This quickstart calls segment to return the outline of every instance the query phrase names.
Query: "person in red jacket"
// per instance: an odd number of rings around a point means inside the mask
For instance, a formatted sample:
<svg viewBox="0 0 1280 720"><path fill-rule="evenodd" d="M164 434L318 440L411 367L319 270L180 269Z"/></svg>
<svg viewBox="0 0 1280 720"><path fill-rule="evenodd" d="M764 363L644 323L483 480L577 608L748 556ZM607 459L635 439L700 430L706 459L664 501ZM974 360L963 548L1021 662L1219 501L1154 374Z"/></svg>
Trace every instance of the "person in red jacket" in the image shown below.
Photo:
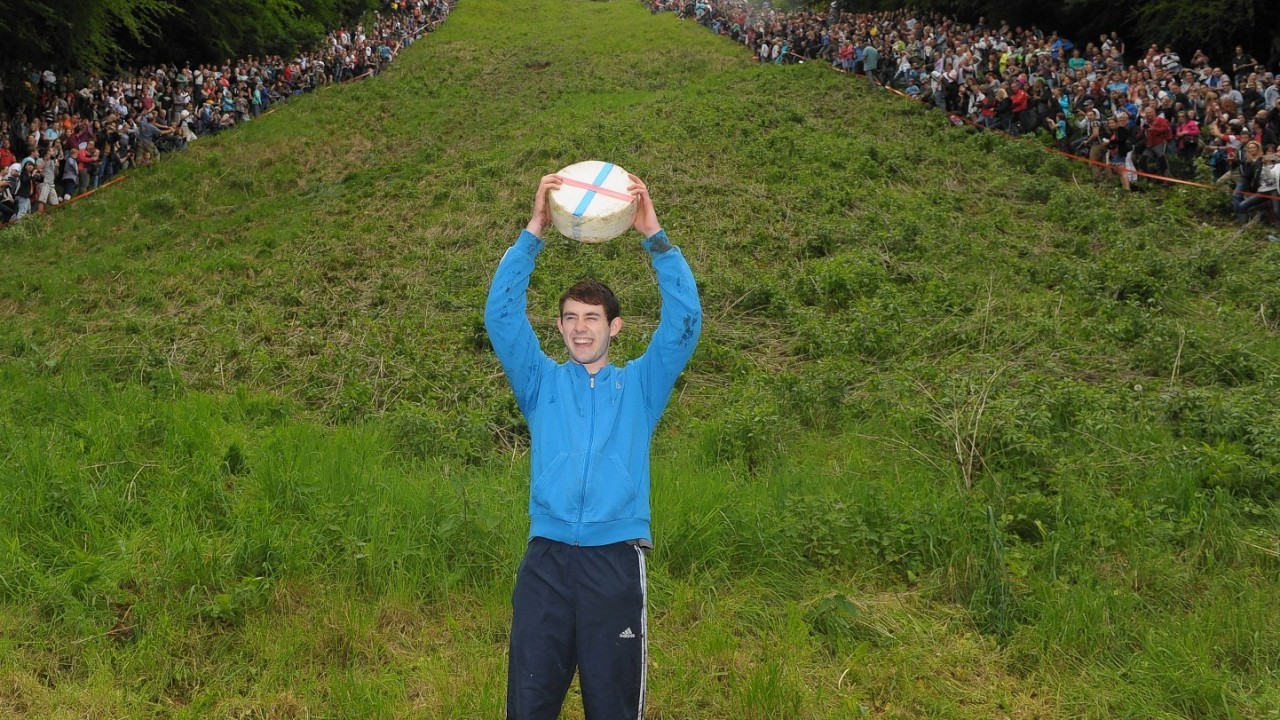
<svg viewBox="0 0 1280 720"><path fill-rule="evenodd" d="M1034 130L1034 125L1026 125L1029 97L1022 82L1018 82L1015 86L1015 90L1010 97L1014 120L1011 127L1011 132L1016 135L1020 135L1024 131Z"/></svg>
<svg viewBox="0 0 1280 720"><path fill-rule="evenodd" d="M1164 174L1167 169L1167 153L1169 143L1174 140L1174 132L1168 121L1162 116L1157 113L1154 107L1149 106L1144 109L1144 148L1139 159L1139 163L1144 171Z"/></svg>
<svg viewBox="0 0 1280 720"><path fill-rule="evenodd" d="M11 165L17 162L17 158L11 149L11 142L7 136L0 140L0 170L6 169Z"/></svg>

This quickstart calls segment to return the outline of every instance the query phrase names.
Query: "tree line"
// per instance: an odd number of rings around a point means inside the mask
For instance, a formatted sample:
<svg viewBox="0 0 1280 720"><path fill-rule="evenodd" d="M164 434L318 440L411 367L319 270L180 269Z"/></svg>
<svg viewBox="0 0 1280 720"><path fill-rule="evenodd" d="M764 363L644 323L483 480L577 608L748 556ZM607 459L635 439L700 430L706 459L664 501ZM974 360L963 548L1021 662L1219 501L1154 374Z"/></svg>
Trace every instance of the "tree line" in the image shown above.
<svg viewBox="0 0 1280 720"><path fill-rule="evenodd" d="M908 7L919 12L937 12L971 23L984 16L990 26L1006 21L1012 26L1035 25L1045 31L1055 31L1080 44L1097 38L1101 33L1116 31L1127 41L1127 55L1138 55L1151 44L1170 45L1188 61L1194 49L1202 49L1217 64L1227 67L1237 44L1271 68L1280 62L1280 4L1272 0L1135 0L1129 3L1110 0L1063 0L1057 3L1047 3L1042 0L916 0ZM899 0L837 0L838 6L848 11L893 10L907 6Z"/></svg>
<svg viewBox="0 0 1280 720"><path fill-rule="evenodd" d="M211 62L251 55L287 54L318 42L326 32L378 6L378 0L111 0L8 0L0 11L0 22L8 60L0 71L7 100L14 100L31 91L24 85L31 72L49 69L60 75L110 71L160 62Z"/></svg>

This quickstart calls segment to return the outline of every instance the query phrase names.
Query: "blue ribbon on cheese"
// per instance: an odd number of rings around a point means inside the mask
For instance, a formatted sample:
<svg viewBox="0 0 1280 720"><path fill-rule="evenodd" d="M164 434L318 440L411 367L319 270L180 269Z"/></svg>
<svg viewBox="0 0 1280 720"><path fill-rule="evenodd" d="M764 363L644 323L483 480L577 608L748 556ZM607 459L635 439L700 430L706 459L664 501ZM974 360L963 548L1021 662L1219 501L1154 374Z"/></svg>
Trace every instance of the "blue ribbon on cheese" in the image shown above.
<svg viewBox="0 0 1280 720"><path fill-rule="evenodd" d="M586 211L590 204L597 195L596 191L593 189L586 192L573 213L574 217L581 217ZM593 185L600 186L607 178L615 166L611 163L605 163L592 184Z"/></svg>

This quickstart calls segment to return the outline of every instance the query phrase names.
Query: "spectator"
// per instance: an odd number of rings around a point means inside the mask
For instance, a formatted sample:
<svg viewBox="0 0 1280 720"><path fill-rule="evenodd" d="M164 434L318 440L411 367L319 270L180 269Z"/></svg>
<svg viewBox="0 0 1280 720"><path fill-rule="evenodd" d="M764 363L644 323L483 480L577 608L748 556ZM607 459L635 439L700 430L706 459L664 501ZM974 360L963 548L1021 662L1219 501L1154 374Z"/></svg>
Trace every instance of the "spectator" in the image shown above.
<svg viewBox="0 0 1280 720"><path fill-rule="evenodd" d="M910 92L912 96L987 127L994 126L1012 132L1050 131L1058 141L1057 113L1062 113L1070 132L1081 112L1097 111L1083 123L1100 123L1107 138L1106 119L1124 113L1129 119L1130 138L1143 163L1163 171L1175 147L1183 158L1179 167L1193 173L1196 144L1208 153L1207 143L1187 140L1171 145L1174 124L1186 131L1197 126L1206 140L1222 135L1254 135L1265 139L1280 133L1280 119L1275 112L1252 128L1247 119L1280 103L1280 83L1240 47L1225 72L1198 48L1188 64L1172 46L1151 45L1133 64L1125 64L1125 44L1116 32L1107 33L1081 47L1060 36L1037 29L978 23L970 27L936 14L903 11L863 13L784 11L739 0L648 0L652 11L671 10L748 45L761 59L781 63L814 56L811 47L839 47L830 60L843 69L849 69L850 44L854 71ZM1106 154L1085 134L1073 147L1105 164ZM1163 125L1169 125L1169 141L1147 145L1149 131L1161 134ZM775 51L790 42L799 53L791 58ZM1222 154L1231 142L1218 144L1210 155ZM1162 122L1145 119L1153 108ZM1213 170L1232 165L1224 157ZM1215 122L1221 113L1229 116L1223 123ZM1178 112L1186 111L1187 122L1180 121ZM1001 90L1012 106L1005 109ZM868 72L870 62L878 72Z"/></svg>
<svg viewBox="0 0 1280 720"><path fill-rule="evenodd" d="M15 192L21 170L21 166L16 163L0 170L0 224L7 224L18 212Z"/></svg>
<svg viewBox="0 0 1280 720"><path fill-rule="evenodd" d="M100 152L97 148L94 140L90 139L78 150L77 157L78 168L76 189L78 195L87 192L91 187L100 157Z"/></svg>
<svg viewBox="0 0 1280 720"><path fill-rule="evenodd" d="M855 52L852 41L846 39L841 45L838 56L841 68L846 72L852 72L854 64Z"/></svg>
<svg viewBox="0 0 1280 720"><path fill-rule="evenodd" d="M21 162L17 184L14 190L16 201L16 212L13 219L15 222L30 214L32 207L32 200L35 195L34 184L35 159L28 157Z"/></svg>
<svg viewBox="0 0 1280 720"><path fill-rule="evenodd" d="M151 152L153 156L159 154L159 144L164 137L172 135L173 131L167 126L153 122L152 116L148 113L142 115L138 121L138 145L140 149Z"/></svg>
<svg viewBox="0 0 1280 720"><path fill-rule="evenodd" d="M1046 118L1045 122L1054 134L1055 143L1059 151L1065 153L1070 153L1071 149L1070 144L1068 130L1069 125L1063 113L1059 110L1054 117Z"/></svg>
<svg viewBox="0 0 1280 720"><path fill-rule="evenodd" d="M1259 192L1262 176L1262 148L1260 143L1254 140L1250 140L1244 144L1244 155L1239 164L1240 173L1233 195L1233 204L1238 222L1243 223L1247 220L1247 214L1250 208L1261 205L1264 199L1251 194Z"/></svg>
<svg viewBox="0 0 1280 720"><path fill-rule="evenodd" d="M1251 116L1263 107L1263 95L1264 91L1261 78L1257 73L1251 72L1239 86L1242 103L1242 109L1247 116Z"/></svg>
<svg viewBox="0 0 1280 720"><path fill-rule="evenodd" d="M6 136L0 139L0 167L6 170L18 160L12 151L10 138Z"/></svg>
<svg viewBox="0 0 1280 720"><path fill-rule="evenodd" d="M1143 138L1143 150L1136 165L1145 172L1161 174L1168 171L1167 161L1168 144L1174 139L1174 134L1169 122L1156 112L1155 107L1149 107L1144 111Z"/></svg>
<svg viewBox="0 0 1280 720"><path fill-rule="evenodd" d="M1235 80L1237 84L1242 84L1249 73L1255 69L1257 64L1255 59L1244 50L1243 46L1237 45L1235 51L1231 64L1232 68L1232 76Z"/></svg>
<svg viewBox="0 0 1280 720"><path fill-rule="evenodd" d="M996 90L995 99L995 107L996 127L1005 132L1013 132L1014 115L1013 104L1007 89L1002 86Z"/></svg>
<svg viewBox="0 0 1280 720"><path fill-rule="evenodd" d="M1187 169L1189 177L1194 175L1195 158L1199 155L1201 148L1201 130L1195 119L1185 110L1177 111L1175 132L1178 154Z"/></svg>
<svg viewBox="0 0 1280 720"><path fill-rule="evenodd" d="M862 61L864 73L870 82L874 85L879 85L878 75L879 71L879 52L872 40L868 35L866 47L862 50Z"/></svg>
<svg viewBox="0 0 1280 720"><path fill-rule="evenodd" d="M60 198L56 183L57 181L61 158L61 145L51 144L39 162L40 185L37 195L37 211L41 211L47 207L59 205Z"/></svg>
<svg viewBox="0 0 1280 720"><path fill-rule="evenodd" d="M1132 144L1127 115L1122 112L1111 118L1108 124L1108 135L1106 139L1106 148L1108 163L1112 171L1119 177L1122 187L1127 191L1131 190L1131 180L1128 168Z"/></svg>
<svg viewBox="0 0 1280 720"><path fill-rule="evenodd" d="M1269 113L1265 110L1258 110L1254 116L1249 128L1248 135L1262 145L1265 150L1275 150L1277 145L1277 134L1273 125L1269 120Z"/></svg>
<svg viewBox="0 0 1280 720"><path fill-rule="evenodd" d="M1107 126L1102 122L1099 110L1090 108L1086 113L1084 146L1089 159L1093 162L1100 164L1104 162L1109 144L1109 139L1105 132ZM1098 165L1094 165L1093 170L1095 179L1101 177L1102 171Z"/></svg>
<svg viewBox="0 0 1280 720"><path fill-rule="evenodd" d="M1224 79L1221 83L1219 89L1219 99L1225 111L1235 116L1244 106L1244 99L1242 94L1238 90L1234 88L1230 80Z"/></svg>
<svg viewBox="0 0 1280 720"><path fill-rule="evenodd" d="M1269 223L1274 226L1280 224L1280 155L1272 153L1263 157L1263 168L1259 183L1259 193L1269 194L1271 198L1265 207L1270 211Z"/></svg>
<svg viewBox="0 0 1280 720"><path fill-rule="evenodd" d="M72 149L66 153L63 162L61 178L63 186L63 200L67 201L77 194L77 190L79 171L79 163L77 159L78 150Z"/></svg>
<svg viewBox="0 0 1280 720"><path fill-rule="evenodd" d="M994 92L985 91L974 82L974 91L976 100L978 117L977 121L980 126L987 128L997 128L997 109L998 101Z"/></svg>
<svg viewBox="0 0 1280 720"><path fill-rule="evenodd" d="M144 135L153 161L160 151L179 149L196 138L260 116L276 102L333 81L333 74L338 67L351 69L351 75L378 71L419 36L434 29L447 18L454 0L413 0L388 4L390 11L374 12L372 25L331 31L322 46L287 59L279 56L254 57L193 66L189 63L141 67L131 75L113 79L91 76L77 91L69 78L46 71L32 74L37 104L19 107L11 116L0 115L0 167L7 168L24 155L36 161L55 143L66 149L44 163L41 179L60 187L63 200L97 186L132 165Z"/></svg>
<svg viewBox="0 0 1280 720"><path fill-rule="evenodd" d="M1034 129L1034 124L1028 122L1028 111L1030 99L1022 81L1015 81L1014 90L1010 96L1010 108L1012 116L1008 131L1016 136L1025 131L1030 131Z"/></svg>

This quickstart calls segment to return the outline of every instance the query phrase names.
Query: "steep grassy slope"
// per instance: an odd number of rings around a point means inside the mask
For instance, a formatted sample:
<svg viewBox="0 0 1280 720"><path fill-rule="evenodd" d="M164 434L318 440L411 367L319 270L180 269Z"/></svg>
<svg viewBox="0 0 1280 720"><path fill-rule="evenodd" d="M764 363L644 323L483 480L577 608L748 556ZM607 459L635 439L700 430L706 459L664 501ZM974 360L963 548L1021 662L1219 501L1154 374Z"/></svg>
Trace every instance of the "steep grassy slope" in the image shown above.
<svg viewBox="0 0 1280 720"><path fill-rule="evenodd" d="M707 310L703 340L660 429L655 467L651 717L1266 717L1280 711L1280 590L1279 247L1202 219L1218 197L1185 190L1128 196L1029 144L950 127L942 116L815 65L760 68L737 46L630 1L463 0L450 21L379 78L306 96L248 127L208 140L68 209L0 233L0 613L0 715L22 717L491 717L502 714L508 593L523 541L527 434L484 335L480 308L494 264L525 222L538 176L584 158L610 159L647 179L667 230L691 260ZM531 291L535 326L554 350L553 302L569 281L595 274L619 290L627 320L618 359L638 355L657 317L657 292L636 236L588 248L549 235Z"/></svg>

